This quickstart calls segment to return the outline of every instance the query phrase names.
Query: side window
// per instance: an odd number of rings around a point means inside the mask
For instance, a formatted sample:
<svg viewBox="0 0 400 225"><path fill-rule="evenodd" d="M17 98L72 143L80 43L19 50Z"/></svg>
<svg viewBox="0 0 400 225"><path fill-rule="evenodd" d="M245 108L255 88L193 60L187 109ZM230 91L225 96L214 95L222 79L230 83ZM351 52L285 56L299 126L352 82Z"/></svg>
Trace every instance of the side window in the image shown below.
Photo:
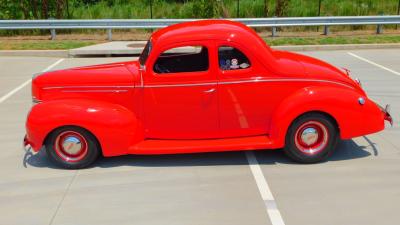
<svg viewBox="0 0 400 225"><path fill-rule="evenodd" d="M249 68L251 65L249 59L239 50L233 47L227 46L220 46L218 50L218 54L219 66L221 70L236 70Z"/></svg>
<svg viewBox="0 0 400 225"><path fill-rule="evenodd" d="M203 46L184 46L170 49L162 53L158 58L155 63L153 67L154 72L161 74L175 73L186 72L192 72L207 71L209 67L209 62L208 49Z"/></svg>

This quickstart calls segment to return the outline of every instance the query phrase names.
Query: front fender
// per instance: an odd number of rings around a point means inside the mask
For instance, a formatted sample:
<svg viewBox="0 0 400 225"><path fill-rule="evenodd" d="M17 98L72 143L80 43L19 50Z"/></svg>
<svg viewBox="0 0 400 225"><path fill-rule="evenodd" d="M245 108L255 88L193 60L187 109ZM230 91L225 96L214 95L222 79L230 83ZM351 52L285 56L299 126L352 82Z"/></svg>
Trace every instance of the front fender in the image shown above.
<svg viewBox="0 0 400 225"><path fill-rule="evenodd" d="M92 133L98 140L105 156L111 156L127 154L129 147L135 143L143 139L143 129L142 125L133 112L120 105L93 100L67 99L44 102L33 106L28 116L26 124L27 136L34 150L38 151L43 144L45 139L50 132L58 127L67 126L78 126L86 129Z"/></svg>
<svg viewBox="0 0 400 225"><path fill-rule="evenodd" d="M340 133L341 139L347 139L379 131L384 129L384 122L382 114L376 104L369 99L362 93L354 89L337 87L331 87L311 86L299 90L291 95L283 101L275 111L272 117L270 131L271 139L275 140L276 147L280 148L284 146L285 142L286 133L290 125L296 118L305 113L314 111L329 114L337 123ZM367 100L364 105L359 104L358 100L361 96Z"/></svg>

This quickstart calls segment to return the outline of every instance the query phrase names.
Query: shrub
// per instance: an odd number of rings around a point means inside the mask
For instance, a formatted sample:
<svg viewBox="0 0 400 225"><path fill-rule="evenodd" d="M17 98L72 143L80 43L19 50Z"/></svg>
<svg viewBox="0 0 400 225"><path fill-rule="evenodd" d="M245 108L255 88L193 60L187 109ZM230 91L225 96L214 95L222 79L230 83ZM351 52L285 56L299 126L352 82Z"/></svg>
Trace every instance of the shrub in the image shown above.
<svg viewBox="0 0 400 225"><path fill-rule="evenodd" d="M194 0L192 6L192 14L194 18L213 18L218 16L219 15L218 4L217 0Z"/></svg>

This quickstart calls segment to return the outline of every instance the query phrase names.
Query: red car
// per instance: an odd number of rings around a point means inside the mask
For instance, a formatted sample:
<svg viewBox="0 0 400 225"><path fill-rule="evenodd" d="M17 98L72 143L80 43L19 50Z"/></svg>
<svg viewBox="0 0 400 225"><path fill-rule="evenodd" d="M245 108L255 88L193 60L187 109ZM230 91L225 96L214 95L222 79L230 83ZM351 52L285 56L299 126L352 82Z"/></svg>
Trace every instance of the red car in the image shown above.
<svg viewBox="0 0 400 225"><path fill-rule="evenodd" d="M106 157L129 154L165 154L243 150L283 149L288 156L301 163L312 163L326 159L333 151L339 139L347 139L384 130L384 120L392 121L388 112L368 98L359 83L351 78L348 71L339 69L322 61L303 55L271 49L253 30L242 24L224 20L204 20L174 25L158 31L151 36L138 61L132 61L46 72L35 77L32 83L33 106L27 118L25 145L29 145L37 152L44 146L50 159L64 168L81 168L90 165L101 154Z"/></svg>

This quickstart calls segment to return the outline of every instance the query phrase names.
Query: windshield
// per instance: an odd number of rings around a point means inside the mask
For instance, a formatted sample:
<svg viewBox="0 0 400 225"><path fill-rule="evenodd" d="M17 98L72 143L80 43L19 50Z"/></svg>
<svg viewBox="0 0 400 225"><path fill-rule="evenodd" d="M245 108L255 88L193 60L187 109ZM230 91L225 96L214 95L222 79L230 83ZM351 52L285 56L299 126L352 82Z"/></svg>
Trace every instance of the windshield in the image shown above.
<svg viewBox="0 0 400 225"><path fill-rule="evenodd" d="M149 40L144 48L144 49L141 54L139 58L139 62L141 66L145 66L143 65L145 64L148 57L151 51L152 46L151 45L151 41Z"/></svg>

